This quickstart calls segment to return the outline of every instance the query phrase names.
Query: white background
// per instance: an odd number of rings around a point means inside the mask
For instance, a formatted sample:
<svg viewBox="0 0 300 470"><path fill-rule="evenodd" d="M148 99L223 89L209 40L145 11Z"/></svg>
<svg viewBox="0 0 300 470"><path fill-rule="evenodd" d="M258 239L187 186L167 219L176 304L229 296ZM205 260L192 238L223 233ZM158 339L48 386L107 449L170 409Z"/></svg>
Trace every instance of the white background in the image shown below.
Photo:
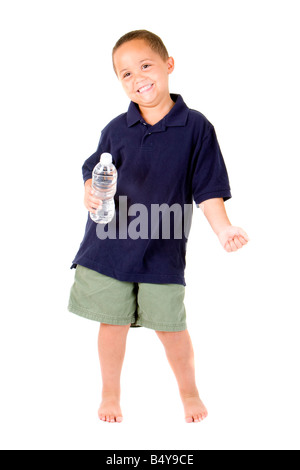
<svg viewBox="0 0 300 470"><path fill-rule="evenodd" d="M122 2L89 0L13 1L1 1L0 15L1 67L1 323L0 339L1 355L0 446L4 449L208 449L299 449L300 408L299 403L299 203L299 21L296 12L298 1L239 0ZM66 306L74 274L69 268L83 237L87 214L83 205L82 162L96 150L101 129L115 116L127 110L129 102L111 68L111 49L120 36L133 29L148 29L161 36L177 66L170 80L170 92L181 94L189 107L200 111L214 124L228 171L233 198L225 203L230 222L241 227L249 234L250 242L236 253L225 253L200 209L195 211L188 247L186 277L186 303L189 330L194 344L198 386L210 416L200 424L186 424L176 382L155 332L143 328L130 330L122 378L122 406L124 421L120 426L99 422L97 415L101 392L101 382L97 351L98 324L69 313Z"/></svg>

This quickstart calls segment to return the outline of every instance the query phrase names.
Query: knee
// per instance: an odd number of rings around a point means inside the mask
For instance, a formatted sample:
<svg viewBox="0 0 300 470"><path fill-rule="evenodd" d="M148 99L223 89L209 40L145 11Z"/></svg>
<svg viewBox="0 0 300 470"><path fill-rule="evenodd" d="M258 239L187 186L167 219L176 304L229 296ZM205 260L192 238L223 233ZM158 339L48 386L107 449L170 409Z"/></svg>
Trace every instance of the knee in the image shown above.
<svg viewBox="0 0 300 470"><path fill-rule="evenodd" d="M175 341L182 337L182 335L185 333L182 331L173 331L175 332L169 331L156 331L156 333L160 339L161 340L164 342L170 342Z"/></svg>

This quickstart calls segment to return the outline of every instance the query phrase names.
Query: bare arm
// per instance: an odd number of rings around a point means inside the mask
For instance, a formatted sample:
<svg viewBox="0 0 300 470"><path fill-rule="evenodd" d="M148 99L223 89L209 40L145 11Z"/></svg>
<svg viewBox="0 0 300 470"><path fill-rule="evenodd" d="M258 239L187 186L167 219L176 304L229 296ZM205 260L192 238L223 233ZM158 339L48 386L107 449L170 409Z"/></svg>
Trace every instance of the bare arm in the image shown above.
<svg viewBox="0 0 300 470"><path fill-rule="evenodd" d="M231 225L226 212L223 198L213 198L202 202L199 206L203 212L211 226L216 235L224 228Z"/></svg>
<svg viewBox="0 0 300 470"><path fill-rule="evenodd" d="M248 242L249 238L245 231L242 228L233 226L230 222L226 212L223 198L212 198L200 203L199 206L203 212L213 230L218 237L220 242L225 250L229 252L232 251L236 251Z"/></svg>

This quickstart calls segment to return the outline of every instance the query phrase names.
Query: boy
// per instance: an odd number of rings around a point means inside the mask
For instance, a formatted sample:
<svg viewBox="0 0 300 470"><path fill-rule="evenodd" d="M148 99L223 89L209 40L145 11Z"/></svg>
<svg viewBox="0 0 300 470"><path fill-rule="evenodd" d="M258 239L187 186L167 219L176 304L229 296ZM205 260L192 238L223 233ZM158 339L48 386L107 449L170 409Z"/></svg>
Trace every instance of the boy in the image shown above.
<svg viewBox="0 0 300 470"><path fill-rule="evenodd" d="M100 234L99 226L88 217L85 235L71 267L76 268L75 279L70 296L69 311L100 322L98 347L102 378L102 400L98 413L101 420L108 422L121 422L123 418L120 406L120 378L129 328L142 326L155 330L165 349L168 360L176 377L187 423L199 422L207 416L207 411L200 398L195 379L193 346L187 329L184 301L185 285L184 275L187 233L179 237L165 230L163 216L170 210L174 212L174 224L171 220L171 229L176 228L194 202L201 208L226 251L235 251L247 243L248 237L242 228L231 226L223 202L232 197L225 165L212 124L199 112L188 108L180 95L170 94L168 79L174 68L174 59L170 57L161 39L145 29L128 33L118 40L113 50L113 68L131 102L127 112L112 120L102 131L97 151L83 164L83 176L85 184L85 207L93 214L103 203L92 195L92 172L102 153L111 152L118 172L117 192L115 198L116 211L114 220L107 225L108 232ZM140 212L140 232L132 230L137 207ZM162 209L161 218L151 218L158 206ZM145 222L150 224L151 234L145 235ZM131 217L124 222L124 214ZM114 223L115 232L109 232ZM175 207L182 210L175 214ZM124 197L127 204L124 211Z"/></svg>

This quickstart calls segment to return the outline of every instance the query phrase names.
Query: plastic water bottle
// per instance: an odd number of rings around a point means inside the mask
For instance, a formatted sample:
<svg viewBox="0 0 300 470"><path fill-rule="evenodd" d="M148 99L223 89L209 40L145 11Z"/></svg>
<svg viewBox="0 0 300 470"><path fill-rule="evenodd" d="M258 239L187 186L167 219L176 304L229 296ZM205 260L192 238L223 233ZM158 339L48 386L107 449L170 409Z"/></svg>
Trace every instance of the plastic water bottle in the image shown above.
<svg viewBox="0 0 300 470"><path fill-rule="evenodd" d="M114 196L116 192L117 182L117 171L112 162L112 155L109 153L104 153L101 155L100 162L94 167L92 179L93 196L102 200L103 204L96 212L95 214L91 213L90 214L91 219L96 223L105 224L109 223L113 219L115 212L115 207Z"/></svg>

